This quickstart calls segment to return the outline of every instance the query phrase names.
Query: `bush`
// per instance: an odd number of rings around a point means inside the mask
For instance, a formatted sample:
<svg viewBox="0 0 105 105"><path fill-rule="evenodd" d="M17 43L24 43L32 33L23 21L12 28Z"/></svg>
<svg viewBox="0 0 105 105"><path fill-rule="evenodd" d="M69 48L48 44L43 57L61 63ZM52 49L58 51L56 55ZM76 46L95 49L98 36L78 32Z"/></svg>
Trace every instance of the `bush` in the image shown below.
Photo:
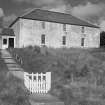
<svg viewBox="0 0 105 105"><path fill-rule="evenodd" d="M71 71L66 70L64 73L65 80L66 79L71 79Z"/></svg>
<svg viewBox="0 0 105 105"><path fill-rule="evenodd" d="M89 73L89 69L88 71L87 65L84 65L84 66L79 73L80 78L81 77L86 77Z"/></svg>
<svg viewBox="0 0 105 105"><path fill-rule="evenodd" d="M92 105L90 104L89 103L89 102L85 100L80 100L82 101L78 102L78 105Z"/></svg>
<svg viewBox="0 0 105 105"><path fill-rule="evenodd" d="M38 55L40 52L40 47L38 46L34 46L34 53L35 51Z"/></svg>
<svg viewBox="0 0 105 105"><path fill-rule="evenodd" d="M31 45L26 48L31 49L34 47L32 46Z"/></svg>

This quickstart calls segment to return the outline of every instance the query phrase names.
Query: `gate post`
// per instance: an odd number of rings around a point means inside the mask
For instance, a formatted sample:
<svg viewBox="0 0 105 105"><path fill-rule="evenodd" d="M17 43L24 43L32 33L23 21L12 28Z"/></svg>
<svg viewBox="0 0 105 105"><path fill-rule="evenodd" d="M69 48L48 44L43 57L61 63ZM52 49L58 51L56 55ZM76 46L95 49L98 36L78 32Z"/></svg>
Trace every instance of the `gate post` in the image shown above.
<svg viewBox="0 0 105 105"><path fill-rule="evenodd" d="M46 75L46 79L47 85L46 83L47 87L46 88L48 92L51 88L51 72L47 72Z"/></svg>

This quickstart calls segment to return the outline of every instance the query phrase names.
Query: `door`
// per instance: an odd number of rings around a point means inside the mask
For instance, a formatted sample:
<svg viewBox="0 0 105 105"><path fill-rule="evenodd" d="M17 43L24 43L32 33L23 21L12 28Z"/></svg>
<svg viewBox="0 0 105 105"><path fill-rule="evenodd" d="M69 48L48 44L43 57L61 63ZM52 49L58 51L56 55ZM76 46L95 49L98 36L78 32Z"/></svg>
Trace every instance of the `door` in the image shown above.
<svg viewBox="0 0 105 105"><path fill-rule="evenodd" d="M105 47L105 32L104 31L100 33L100 47Z"/></svg>
<svg viewBox="0 0 105 105"><path fill-rule="evenodd" d="M14 48L14 38L9 38L9 43L8 47L10 48Z"/></svg>

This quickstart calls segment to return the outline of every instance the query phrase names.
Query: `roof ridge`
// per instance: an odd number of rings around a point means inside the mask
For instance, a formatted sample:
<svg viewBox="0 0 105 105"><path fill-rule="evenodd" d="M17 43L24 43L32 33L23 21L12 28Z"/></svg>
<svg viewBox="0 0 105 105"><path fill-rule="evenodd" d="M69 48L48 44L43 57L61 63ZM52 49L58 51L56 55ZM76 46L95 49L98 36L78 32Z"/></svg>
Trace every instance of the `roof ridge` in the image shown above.
<svg viewBox="0 0 105 105"><path fill-rule="evenodd" d="M39 9L37 8L32 8L34 9L30 9L30 11L28 11L22 15L18 17L22 17L34 11L35 10Z"/></svg>
<svg viewBox="0 0 105 105"><path fill-rule="evenodd" d="M68 16L71 15L71 16L80 20L86 22L90 24L98 27L98 26L93 24L90 22L80 18L68 13L64 13L60 12L52 11L45 9L37 8L35 8L29 11L25 14L22 16L22 17L26 15L27 15L35 10L39 10L49 12L61 14L68 15Z"/></svg>
<svg viewBox="0 0 105 105"><path fill-rule="evenodd" d="M62 14L67 15L71 15L71 14L59 12L49 10L45 9L38 8L34 8L29 11L18 17L22 17L26 15L27 15L35 10L39 10L49 12ZM72 14L72 16L73 16L73 15ZM74 17L75 17L75 16L74 15Z"/></svg>
<svg viewBox="0 0 105 105"><path fill-rule="evenodd" d="M45 9L37 8L33 8L33 9L24 14L24 15L28 15L26 14L33 12L34 10L38 10L50 12L62 14L69 15L71 15L71 14L60 12L53 11ZM73 16L74 15L72 15L72 16Z"/></svg>
<svg viewBox="0 0 105 105"><path fill-rule="evenodd" d="M17 18L9 27L11 27L19 18L23 18L33 12L46 12L58 14L64 15L69 17L68 18L71 16L73 18L77 19L82 22L84 22L88 24L90 24L91 27L99 28L99 26L97 25L92 24L92 23L85 20L79 18L71 14L67 13L58 12L45 9L39 8L32 8L34 9L30 9L30 11L28 11L22 15ZM87 26L88 26L88 25L87 24Z"/></svg>

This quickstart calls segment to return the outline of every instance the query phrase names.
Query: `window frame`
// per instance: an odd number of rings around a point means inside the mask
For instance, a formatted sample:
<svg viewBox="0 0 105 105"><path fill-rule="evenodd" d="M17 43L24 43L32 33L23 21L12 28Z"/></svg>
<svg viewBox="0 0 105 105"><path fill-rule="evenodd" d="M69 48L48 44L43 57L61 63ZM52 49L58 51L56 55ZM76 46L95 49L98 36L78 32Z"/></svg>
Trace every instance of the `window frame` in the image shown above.
<svg viewBox="0 0 105 105"><path fill-rule="evenodd" d="M81 46L84 47L85 43L85 38L83 36L81 39Z"/></svg>
<svg viewBox="0 0 105 105"><path fill-rule="evenodd" d="M47 35L43 34L41 36L41 44L44 45L45 45L46 41L46 36Z"/></svg>
<svg viewBox="0 0 105 105"><path fill-rule="evenodd" d="M83 33L85 33L85 27L84 26L80 27L82 28L81 31Z"/></svg>
<svg viewBox="0 0 105 105"><path fill-rule="evenodd" d="M66 36L62 36L62 45L66 45Z"/></svg>
<svg viewBox="0 0 105 105"><path fill-rule="evenodd" d="M3 38L3 45L7 45L7 38Z"/></svg>

